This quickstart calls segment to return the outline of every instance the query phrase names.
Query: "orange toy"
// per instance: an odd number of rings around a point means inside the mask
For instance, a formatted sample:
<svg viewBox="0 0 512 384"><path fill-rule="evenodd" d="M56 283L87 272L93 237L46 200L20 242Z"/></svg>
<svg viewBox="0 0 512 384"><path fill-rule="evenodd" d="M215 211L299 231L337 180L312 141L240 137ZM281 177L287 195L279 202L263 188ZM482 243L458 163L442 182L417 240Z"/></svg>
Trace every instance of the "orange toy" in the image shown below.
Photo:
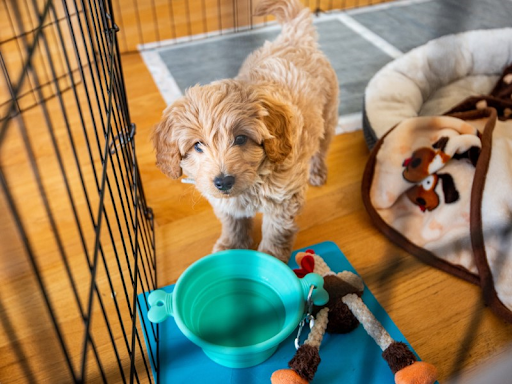
<svg viewBox="0 0 512 384"><path fill-rule="evenodd" d="M312 381L320 363L319 349L325 332L334 333L348 333L357 327L361 323L366 331L370 335L383 351L382 355L395 375L395 384L433 384L437 378L437 369L432 365L425 362L417 361L415 356L409 349L405 343L394 341L364 303L361 298L364 289L364 285L360 277L348 271L337 273L332 272L323 259L309 250L296 254L296 261L302 268L295 271L299 277L310 272L318 273L324 277L324 288L329 292L329 302L317 312L314 324L306 341L297 350L296 354L288 364L290 369L284 369L274 372L271 378L272 384L307 384Z"/></svg>

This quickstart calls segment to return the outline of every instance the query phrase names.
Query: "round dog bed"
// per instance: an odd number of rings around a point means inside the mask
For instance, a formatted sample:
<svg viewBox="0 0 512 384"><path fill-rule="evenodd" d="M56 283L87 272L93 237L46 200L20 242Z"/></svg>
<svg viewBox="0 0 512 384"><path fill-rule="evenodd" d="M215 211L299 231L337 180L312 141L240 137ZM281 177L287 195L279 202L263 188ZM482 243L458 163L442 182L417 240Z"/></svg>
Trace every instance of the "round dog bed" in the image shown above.
<svg viewBox="0 0 512 384"><path fill-rule="evenodd" d="M363 174L361 190L364 204L375 226L392 241L425 263L480 286L485 303L499 316L512 324L512 234L510 230L510 218L512 214L512 171L510 164L512 157L512 28L476 31L440 38L415 49L384 67L369 83L365 95L364 133L368 144L372 149Z"/></svg>
<svg viewBox="0 0 512 384"><path fill-rule="evenodd" d="M409 117L442 115L470 96L483 95L490 93L504 68L512 62L512 28L501 28L503 29L480 30L445 36L431 41L424 45L414 49L383 67L370 81L366 89L363 113L363 130L367 144L371 148L390 128Z"/></svg>

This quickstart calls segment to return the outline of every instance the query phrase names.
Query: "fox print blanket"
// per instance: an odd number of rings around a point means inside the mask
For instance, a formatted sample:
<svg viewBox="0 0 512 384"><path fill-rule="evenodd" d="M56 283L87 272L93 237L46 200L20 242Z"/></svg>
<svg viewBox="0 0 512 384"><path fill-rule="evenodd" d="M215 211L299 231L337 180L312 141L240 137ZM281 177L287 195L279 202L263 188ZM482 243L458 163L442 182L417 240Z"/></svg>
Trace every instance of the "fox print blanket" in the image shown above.
<svg viewBox="0 0 512 384"><path fill-rule="evenodd" d="M380 139L372 150L363 176L362 193L366 208L376 226L393 241L426 263L481 286L486 304L497 314L508 322L512 321L512 66L508 66L490 95L471 97L441 116L413 117L400 122Z"/></svg>

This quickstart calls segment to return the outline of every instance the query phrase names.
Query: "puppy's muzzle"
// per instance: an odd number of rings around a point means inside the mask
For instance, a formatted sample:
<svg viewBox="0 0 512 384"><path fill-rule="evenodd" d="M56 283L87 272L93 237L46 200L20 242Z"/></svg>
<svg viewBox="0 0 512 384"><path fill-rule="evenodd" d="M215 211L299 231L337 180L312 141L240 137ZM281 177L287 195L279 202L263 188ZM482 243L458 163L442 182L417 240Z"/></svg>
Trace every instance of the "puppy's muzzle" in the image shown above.
<svg viewBox="0 0 512 384"><path fill-rule="evenodd" d="M235 177L230 175L226 176L224 174L220 174L220 175L214 178L213 182L216 188L220 191L224 193L226 193L230 191L235 183Z"/></svg>

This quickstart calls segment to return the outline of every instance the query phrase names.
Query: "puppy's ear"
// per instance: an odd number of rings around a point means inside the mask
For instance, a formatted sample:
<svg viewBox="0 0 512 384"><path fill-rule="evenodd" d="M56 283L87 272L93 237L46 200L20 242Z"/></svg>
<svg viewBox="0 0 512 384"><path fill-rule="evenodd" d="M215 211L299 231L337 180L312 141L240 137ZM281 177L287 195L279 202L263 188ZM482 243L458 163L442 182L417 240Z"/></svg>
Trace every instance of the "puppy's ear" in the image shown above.
<svg viewBox="0 0 512 384"><path fill-rule="evenodd" d="M181 176L182 172L180 164L182 157L177 142L172 137L173 123L169 114L165 114L160 123L155 128L153 134L153 144L156 151L156 165L164 174L171 178L175 179Z"/></svg>
<svg viewBox="0 0 512 384"><path fill-rule="evenodd" d="M263 145L267 156L271 162L278 163L282 163L291 152L292 148L291 139L291 124L292 114L289 107L285 104L269 96L264 96L261 100L263 106L268 114L262 117L264 123L269 132L272 137L264 140Z"/></svg>

